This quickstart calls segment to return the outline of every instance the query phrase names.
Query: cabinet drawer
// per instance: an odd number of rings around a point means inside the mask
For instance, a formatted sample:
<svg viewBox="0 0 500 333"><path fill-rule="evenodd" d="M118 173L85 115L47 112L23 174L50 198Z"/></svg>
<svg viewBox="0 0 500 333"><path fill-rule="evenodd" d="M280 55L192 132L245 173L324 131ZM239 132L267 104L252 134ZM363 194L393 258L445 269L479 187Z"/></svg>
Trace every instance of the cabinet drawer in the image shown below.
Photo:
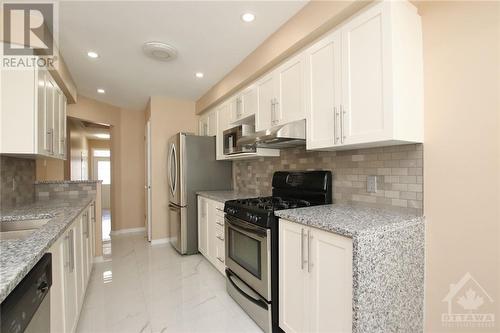
<svg viewBox="0 0 500 333"><path fill-rule="evenodd" d="M215 217L215 221L216 225L223 227L224 225L224 217L222 216L223 217L216 215Z"/></svg>
<svg viewBox="0 0 500 333"><path fill-rule="evenodd" d="M225 242L218 239L216 239L216 252L215 265L218 270L224 275L225 273Z"/></svg>
<svg viewBox="0 0 500 333"><path fill-rule="evenodd" d="M221 226L217 224L216 223L215 230L215 235L218 241L224 241L224 228Z"/></svg>

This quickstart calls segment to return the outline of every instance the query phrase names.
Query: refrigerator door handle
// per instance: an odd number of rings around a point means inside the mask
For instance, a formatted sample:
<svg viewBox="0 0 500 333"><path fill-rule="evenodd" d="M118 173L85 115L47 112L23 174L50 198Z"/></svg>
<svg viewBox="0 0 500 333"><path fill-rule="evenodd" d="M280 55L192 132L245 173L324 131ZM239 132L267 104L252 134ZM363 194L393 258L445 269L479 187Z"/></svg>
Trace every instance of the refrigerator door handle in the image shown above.
<svg viewBox="0 0 500 333"><path fill-rule="evenodd" d="M171 144L169 155L169 171L168 169L169 177L169 182L170 190L172 195L175 195L175 193L177 185L177 158L175 144Z"/></svg>

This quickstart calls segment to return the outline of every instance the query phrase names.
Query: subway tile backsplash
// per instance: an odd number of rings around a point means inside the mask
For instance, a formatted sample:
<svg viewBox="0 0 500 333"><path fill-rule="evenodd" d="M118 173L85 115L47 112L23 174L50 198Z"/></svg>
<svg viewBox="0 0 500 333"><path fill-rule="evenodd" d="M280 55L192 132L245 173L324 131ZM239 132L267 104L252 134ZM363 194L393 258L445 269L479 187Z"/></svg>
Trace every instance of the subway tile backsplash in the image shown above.
<svg viewBox="0 0 500 333"><path fill-rule="evenodd" d="M0 207L10 207L21 204L32 202L34 199L35 164L35 160L29 159L1 156L0 159Z"/></svg>
<svg viewBox="0 0 500 333"><path fill-rule="evenodd" d="M340 203L361 204L419 214L423 212L423 144L412 144L386 147L332 152L306 151L304 147L283 149L280 157L268 157L255 160L245 160L233 161L233 174L235 190L252 193L256 195L270 195L272 187L272 176L275 170L331 170L333 174L333 190L334 202ZM367 179L369 175L377 175L377 193L367 193Z"/></svg>

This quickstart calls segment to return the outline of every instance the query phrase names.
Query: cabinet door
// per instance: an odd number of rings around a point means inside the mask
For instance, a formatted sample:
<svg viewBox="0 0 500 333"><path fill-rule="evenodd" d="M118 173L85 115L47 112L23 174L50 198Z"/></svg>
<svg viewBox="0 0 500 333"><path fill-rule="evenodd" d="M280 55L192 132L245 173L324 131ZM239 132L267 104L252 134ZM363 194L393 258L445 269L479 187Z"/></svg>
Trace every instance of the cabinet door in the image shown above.
<svg viewBox="0 0 500 333"><path fill-rule="evenodd" d="M45 69L38 69L37 100L37 115L38 119L37 124L37 137L38 145L37 149L39 154L45 155L49 155L50 151L50 136L48 132L49 128L47 127L48 123L47 116L47 77L47 73Z"/></svg>
<svg viewBox="0 0 500 333"><path fill-rule="evenodd" d="M66 111L67 103L66 98L63 92L59 90L59 117L58 119L59 123L58 130L59 128L59 133L58 150L60 158L66 159L66 120L67 116Z"/></svg>
<svg viewBox="0 0 500 333"><path fill-rule="evenodd" d="M380 141L390 137L391 115L390 94L390 68L391 64L389 48L390 38L390 29L387 15L384 10L389 3L374 7L351 20L341 29L342 39L342 117L343 128L342 144L353 144Z"/></svg>
<svg viewBox="0 0 500 333"><path fill-rule="evenodd" d="M78 307L77 292L77 277L76 264L75 241L75 228L71 227L67 232L63 239L64 249L63 253L64 255L65 270L64 279L64 303L65 311L64 332L72 332L76 325L77 311Z"/></svg>
<svg viewBox="0 0 500 333"><path fill-rule="evenodd" d="M226 156L224 154L224 143L223 132L230 127L230 121L231 107L229 103L225 103L218 108L216 113L217 117L217 123L216 146L216 155L218 160L226 159Z"/></svg>
<svg viewBox="0 0 500 333"><path fill-rule="evenodd" d="M198 248L199 252L206 256L207 256L207 249L208 231L207 224L208 206L207 201L205 198L198 196Z"/></svg>
<svg viewBox="0 0 500 333"><path fill-rule="evenodd" d="M199 135L204 136L208 136L209 130L208 126L209 126L208 120L208 116L206 114L202 116L201 116L199 120Z"/></svg>
<svg viewBox="0 0 500 333"><path fill-rule="evenodd" d="M302 53L287 61L275 70L277 88L276 97L273 115L273 125L295 121L305 118L304 104L305 89L304 65L305 55L306 54Z"/></svg>
<svg viewBox="0 0 500 333"><path fill-rule="evenodd" d="M308 238L310 243L308 247L309 271L309 289L308 289L310 316L310 324L309 331L314 332L351 332L352 328L352 240L348 238L332 233L313 228L309 228L310 234Z"/></svg>
<svg viewBox="0 0 500 333"><path fill-rule="evenodd" d="M241 98L240 95L239 95L231 97L226 103L225 103L230 110L229 114L230 116L230 123L233 123L237 121L241 118L242 114Z"/></svg>
<svg viewBox="0 0 500 333"><path fill-rule="evenodd" d="M306 228L301 225L280 219L279 224L279 318L279 326L287 333L308 331L307 321L308 315L308 308L306 302L306 290L307 268L304 262L304 236Z"/></svg>
<svg viewBox="0 0 500 333"><path fill-rule="evenodd" d="M207 254L210 261L215 264L217 259L216 258L217 254L216 247L216 232L215 227L216 223L215 212L215 205L214 201L207 199L207 207L208 205L207 214L207 245L208 249Z"/></svg>
<svg viewBox="0 0 500 333"><path fill-rule="evenodd" d="M253 85L244 90L241 94L240 98L241 118L248 117L256 114L258 107L258 103L257 88Z"/></svg>
<svg viewBox="0 0 500 333"><path fill-rule="evenodd" d="M92 206L90 206L87 211L87 231L88 229L86 247L87 271L87 285L92 271L93 262L92 249L93 239L93 235L94 229L93 231L92 210L93 210Z"/></svg>
<svg viewBox="0 0 500 333"><path fill-rule="evenodd" d="M89 240L88 235L89 229L88 231L89 226L88 219L88 211L85 211L81 219L81 227L82 233L81 231L82 264L83 286L83 296L85 293L85 291L88 280L89 275L88 274L88 248L89 250L88 242Z"/></svg>
<svg viewBox="0 0 500 333"><path fill-rule="evenodd" d="M340 142L340 114L341 92L341 36L338 30L315 44L306 51L306 71L307 75L306 84L307 88L306 95L307 125L307 149L313 149L326 148L334 146Z"/></svg>
<svg viewBox="0 0 500 333"><path fill-rule="evenodd" d="M64 332L64 323L65 313L64 294L65 270L66 270L64 258L64 237L56 241L51 247L48 252L52 254L52 285L50 291L50 331L54 333L59 333Z"/></svg>
<svg viewBox="0 0 500 333"><path fill-rule="evenodd" d="M46 121L47 143L47 148L49 155L53 155L54 153L54 101L56 93L56 87L54 83L48 74L46 76L46 118L45 116Z"/></svg>
<svg viewBox="0 0 500 333"><path fill-rule="evenodd" d="M84 237L82 227L82 220L84 220L84 215L80 216L74 226L75 242L74 241L75 264L75 271L77 283L77 300L78 308L82 307L85 290L85 283L83 256L83 246L84 244L83 239Z"/></svg>
<svg viewBox="0 0 500 333"><path fill-rule="evenodd" d="M53 113L53 124L54 122L53 131L53 141L54 139L53 152L54 156L60 157L60 150L61 144L60 146L61 134L61 120L60 122L62 116L61 111L61 105L62 93L56 85L54 85L54 96L53 106L54 104Z"/></svg>
<svg viewBox="0 0 500 333"><path fill-rule="evenodd" d="M256 116L256 131L260 131L265 130L271 127L274 115L272 115L275 107L275 80L274 73L270 73L259 81L257 82L258 108Z"/></svg>
<svg viewBox="0 0 500 333"><path fill-rule="evenodd" d="M215 110L211 112L210 112L208 116L208 135L211 136L216 136L217 132L217 114Z"/></svg>

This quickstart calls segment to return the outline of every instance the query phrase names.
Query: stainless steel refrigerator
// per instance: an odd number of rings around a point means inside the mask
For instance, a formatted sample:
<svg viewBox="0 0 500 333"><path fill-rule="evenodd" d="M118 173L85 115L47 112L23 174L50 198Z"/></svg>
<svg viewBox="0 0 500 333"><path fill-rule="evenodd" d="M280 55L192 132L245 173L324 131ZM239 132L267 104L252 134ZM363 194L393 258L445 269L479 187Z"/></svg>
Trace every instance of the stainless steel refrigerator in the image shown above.
<svg viewBox="0 0 500 333"><path fill-rule="evenodd" d="M232 188L232 163L228 161L216 161L216 144L215 137L201 136L185 133L178 133L170 138L168 142L168 163L169 221L170 241L173 247L181 254L192 254L198 252L198 240L197 201L196 192L204 190L228 190Z"/></svg>

